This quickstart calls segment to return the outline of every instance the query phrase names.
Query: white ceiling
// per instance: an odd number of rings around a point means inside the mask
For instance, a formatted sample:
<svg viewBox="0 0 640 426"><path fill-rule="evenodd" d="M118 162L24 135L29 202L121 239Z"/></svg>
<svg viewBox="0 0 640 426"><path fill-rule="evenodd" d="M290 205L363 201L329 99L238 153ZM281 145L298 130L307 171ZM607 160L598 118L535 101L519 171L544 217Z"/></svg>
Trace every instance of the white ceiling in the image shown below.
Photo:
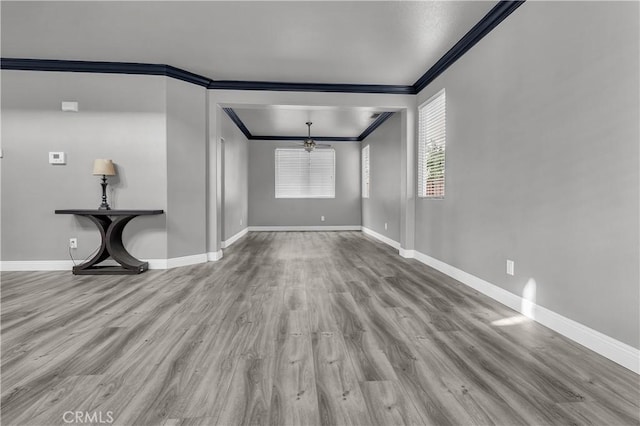
<svg viewBox="0 0 640 426"><path fill-rule="evenodd" d="M2 0L1 5L1 52L3 57L153 63L167 64L217 80L411 85L485 15L498 2L492 1L189 1L174 2L160 1L125 2L103 1L36 2L28 1L11 2ZM356 108L271 106L262 108L246 108L234 110L254 136L298 136L306 134L306 121L313 121L312 136L341 136L356 137L371 124L372 109Z"/></svg>

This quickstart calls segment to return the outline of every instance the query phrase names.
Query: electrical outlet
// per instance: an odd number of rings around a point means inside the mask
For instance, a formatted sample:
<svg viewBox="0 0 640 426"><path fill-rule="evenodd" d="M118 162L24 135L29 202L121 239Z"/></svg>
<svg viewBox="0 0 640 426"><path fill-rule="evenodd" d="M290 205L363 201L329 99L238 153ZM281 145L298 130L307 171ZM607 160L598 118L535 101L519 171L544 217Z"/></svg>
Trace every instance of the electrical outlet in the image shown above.
<svg viewBox="0 0 640 426"><path fill-rule="evenodd" d="M243 225L243 220L241 217L240 221L240 225Z"/></svg>
<svg viewBox="0 0 640 426"><path fill-rule="evenodd" d="M69 241L69 247L73 249L77 249L78 245L78 241L77 238L70 238Z"/></svg>
<svg viewBox="0 0 640 426"><path fill-rule="evenodd" d="M512 260L508 260L507 258L506 265L506 273L509 275L513 276L514 274L514 261Z"/></svg>
<svg viewBox="0 0 640 426"><path fill-rule="evenodd" d="M325 216L321 216L321 221L325 222L323 221L325 221Z"/></svg>
<svg viewBox="0 0 640 426"><path fill-rule="evenodd" d="M384 224L384 229L387 230L388 229L388 225L386 221Z"/></svg>

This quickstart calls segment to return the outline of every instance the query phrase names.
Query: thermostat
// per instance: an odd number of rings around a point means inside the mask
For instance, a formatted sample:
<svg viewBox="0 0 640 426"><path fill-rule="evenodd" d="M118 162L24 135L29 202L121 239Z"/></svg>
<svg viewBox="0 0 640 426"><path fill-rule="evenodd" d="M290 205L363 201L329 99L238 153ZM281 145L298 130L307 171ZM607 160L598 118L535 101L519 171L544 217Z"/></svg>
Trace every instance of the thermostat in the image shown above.
<svg viewBox="0 0 640 426"><path fill-rule="evenodd" d="M52 164L58 164L56 165L62 164L66 164L66 156L65 152L49 152L49 163Z"/></svg>

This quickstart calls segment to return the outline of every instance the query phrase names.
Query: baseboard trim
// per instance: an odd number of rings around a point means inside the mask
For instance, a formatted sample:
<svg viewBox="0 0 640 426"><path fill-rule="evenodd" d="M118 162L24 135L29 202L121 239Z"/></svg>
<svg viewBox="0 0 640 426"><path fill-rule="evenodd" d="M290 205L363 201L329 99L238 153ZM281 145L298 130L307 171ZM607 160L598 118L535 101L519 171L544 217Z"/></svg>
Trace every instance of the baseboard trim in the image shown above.
<svg viewBox="0 0 640 426"><path fill-rule="evenodd" d="M31 272L40 271L71 271L74 265L73 261L69 260L41 260L37 261L0 261L0 271L6 272L13 271ZM201 254L197 255L187 256L167 259L141 259L148 262L150 270L163 270L171 268L207 262L208 258L207 254ZM116 262L108 258L101 264L117 266ZM82 261L77 261L76 264L82 263Z"/></svg>
<svg viewBox="0 0 640 426"><path fill-rule="evenodd" d="M249 226L247 231L254 232L262 232L295 231L361 231L362 227L359 225L328 225L326 226Z"/></svg>
<svg viewBox="0 0 640 426"><path fill-rule="evenodd" d="M363 233L372 237L394 248L395 249L400 250L401 246L399 242L396 241L366 227L362 226L362 231Z"/></svg>
<svg viewBox="0 0 640 426"><path fill-rule="evenodd" d="M410 250L405 249L401 247L399 249L399 255L404 258L415 258L416 254L415 250L410 249Z"/></svg>
<svg viewBox="0 0 640 426"><path fill-rule="evenodd" d="M209 252L207 253L207 257L208 261L217 261L222 259L223 257L223 251L221 250L216 251L218 252Z"/></svg>
<svg viewBox="0 0 640 426"><path fill-rule="evenodd" d="M195 264L206 263L208 260L208 256L205 252L201 254L185 256L174 258L170 258L166 260L167 268L172 268L192 265Z"/></svg>
<svg viewBox="0 0 640 426"><path fill-rule="evenodd" d="M484 280L429 256L414 250L406 250L400 249L400 255L408 258L414 258L422 263L439 271L482 293L541 324L588 348L601 355L640 375L640 350L633 347L541 306L526 300L521 297ZM403 251L408 255L403 256Z"/></svg>
<svg viewBox="0 0 640 426"><path fill-rule="evenodd" d="M0 261L0 271L6 272L11 271L57 271L66 270L70 271L75 264L70 260L42 260L38 261Z"/></svg>
<svg viewBox="0 0 640 426"><path fill-rule="evenodd" d="M229 247L238 240L248 233L249 229L250 228L246 227L245 228L228 239L224 241L221 242L221 248L227 248Z"/></svg>

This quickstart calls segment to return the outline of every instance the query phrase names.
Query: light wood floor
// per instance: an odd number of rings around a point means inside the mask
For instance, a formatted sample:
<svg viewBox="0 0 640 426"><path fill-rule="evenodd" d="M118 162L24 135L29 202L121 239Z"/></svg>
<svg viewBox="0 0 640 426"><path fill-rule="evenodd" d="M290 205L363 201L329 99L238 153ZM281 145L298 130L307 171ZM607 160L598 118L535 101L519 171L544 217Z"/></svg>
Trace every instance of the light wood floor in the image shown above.
<svg viewBox="0 0 640 426"><path fill-rule="evenodd" d="M139 276L77 277L68 272L1 273L2 425L61 425L66 411L101 413L104 422L109 411L117 424L182 425L218 425L263 424L286 425L398 425L549 424L638 425L639 421L639 376L531 321L499 326L495 322L518 314L416 261L402 259L392 249L356 232L294 233L252 233L229 248L222 261L164 271L149 271Z"/></svg>

